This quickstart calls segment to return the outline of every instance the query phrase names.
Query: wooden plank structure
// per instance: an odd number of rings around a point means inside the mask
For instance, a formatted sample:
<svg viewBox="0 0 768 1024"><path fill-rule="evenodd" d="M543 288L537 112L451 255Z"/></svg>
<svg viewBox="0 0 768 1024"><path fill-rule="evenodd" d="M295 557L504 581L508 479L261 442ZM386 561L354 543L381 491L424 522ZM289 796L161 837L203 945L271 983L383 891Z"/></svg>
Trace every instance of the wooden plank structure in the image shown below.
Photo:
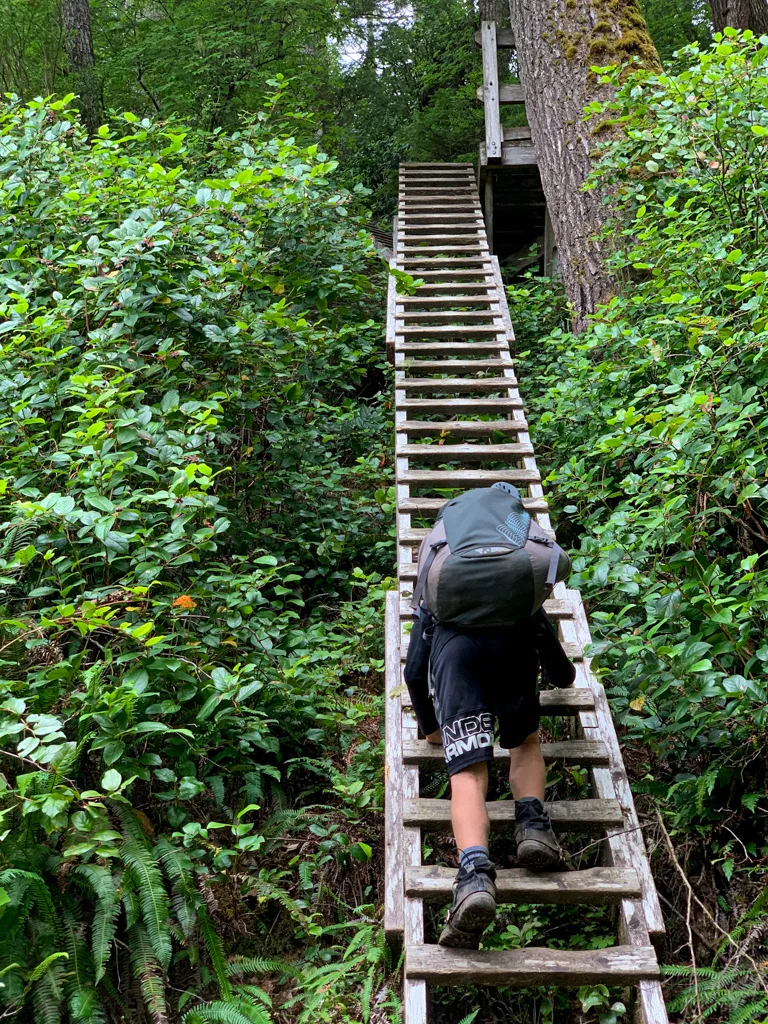
<svg viewBox="0 0 768 1024"><path fill-rule="evenodd" d="M475 35L475 42L482 48L483 86L477 90L477 99L484 103L485 137L479 153L479 191L491 253L496 254L507 271L521 273L534 267L549 275L554 271L554 239L546 212L546 205L538 168L537 154L531 130L527 125L503 127L501 117L501 107L525 103L524 88L518 84L500 84L498 50L515 49L514 37L510 29L497 26L494 22L482 21L480 30Z"/></svg>
<svg viewBox="0 0 768 1024"><path fill-rule="evenodd" d="M617 908L617 945L601 950L525 949L505 952L446 950L426 940L423 901L450 903L451 869L422 865L422 831L450 828L449 801L420 797L420 772L442 753L420 738L402 673L412 617L408 601L414 584L417 547L450 491L509 479L523 489L525 504L546 532L552 529L510 353L514 338L497 261L490 253L470 164L402 164L394 236L394 266L424 280L413 295L400 295L391 276L387 308L387 343L395 368L395 446L399 591L389 593L386 611L386 829L385 928L390 943L405 950L404 1024L427 1024L429 984L521 985L553 984L564 986L603 983L633 986L635 1024L667 1024L653 942L664 933L664 924L639 823L604 691L583 651L591 638L580 595L559 584L546 606L578 671L573 688L541 691L542 714L568 717L572 724L570 740L543 745L546 760L587 767L592 789L588 799L552 801L548 808L559 832L596 832L603 851L603 867L543 874L508 869L499 873L500 899L507 902L613 905ZM496 829L513 824L514 804L500 800L487 805ZM503 762L507 751L494 750L494 757Z"/></svg>

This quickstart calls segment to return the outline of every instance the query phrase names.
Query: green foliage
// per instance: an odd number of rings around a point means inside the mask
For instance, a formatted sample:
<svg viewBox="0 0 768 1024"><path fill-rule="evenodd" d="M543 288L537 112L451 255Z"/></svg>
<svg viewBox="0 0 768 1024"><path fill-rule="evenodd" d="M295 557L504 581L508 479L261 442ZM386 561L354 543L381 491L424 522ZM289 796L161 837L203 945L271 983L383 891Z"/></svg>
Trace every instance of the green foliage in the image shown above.
<svg viewBox="0 0 768 1024"><path fill-rule="evenodd" d="M390 416L378 397L384 381L378 320L385 275L360 218L359 197L333 183L336 162L296 135L307 131L305 118L276 119L285 84L278 80L267 110L237 132L207 136L176 121L153 123L128 113L89 142L64 101L8 102L0 111L0 524L0 807L0 961L7 1007L42 1021L101 1022L107 1011L161 1023L177 1012L192 1020L269 1020L268 998L227 964L234 946L225 906L249 907L249 969L294 974L304 968L258 958L306 944L322 949L325 873L340 877L371 856L373 835L360 816L382 803L375 727L361 740L360 727L379 711L370 682L381 668L379 613L392 552L388 524L375 494L381 487ZM316 822L320 831L301 859L285 856L285 837ZM308 781L292 777L300 753L318 768ZM348 969L364 986L372 968L356 961ZM201 978L199 993L186 988L189 967Z"/></svg>
<svg viewBox="0 0 768 1024"><path fill-rule="evenodd" d="M549 283L510 289L514 320L533 306L545 311L549 335L537 340L528 329L525 374L537 412L536 443L548 466L563 541L580 549L573 577L589 604L595 655L625 737L642 749L644 768L639 786L670 809L673 824L707 836L726 885L737 868L756 870L768 840L758 822L766 783L764 749L768 716L766 624L768 617L768 493L766 324L766 151L768 91L768 49L748 33L740 38L731 31L706 53L693 46L680 55L685 69L674 75L635 75L618 88L617 100L600 111L622 129L603 148L591 182L612 192L615 216L606 245L618 292L577 339L554 322L565 313Z"/></svg>

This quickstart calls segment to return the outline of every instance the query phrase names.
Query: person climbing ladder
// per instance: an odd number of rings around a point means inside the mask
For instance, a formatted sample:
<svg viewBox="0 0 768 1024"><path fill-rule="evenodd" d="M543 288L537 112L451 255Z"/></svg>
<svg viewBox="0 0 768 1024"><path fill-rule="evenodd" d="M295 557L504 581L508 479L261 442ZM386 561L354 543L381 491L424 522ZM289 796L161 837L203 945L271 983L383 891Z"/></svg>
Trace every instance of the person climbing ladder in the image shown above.
<svg viewBox="0 0 768 1024"><path fill-rule="evenodd" d="M493 760L494 726L498 728L499 743L510 753L509 779L516 812L515 836L518 866L540 871L561 867L564 859L544 805L546 772L539 741L538 670L554 686L571 686L576 674L541 606L556 582L566 575L571 564L566 554L540 530L525 510L517 489L505 483L463 493L442 507L435 526L421 545L412 605L417 618L412 630L404 673L419 728L430 744L442 745L451 782L451 820L460 858L453 903L438 942L444 946L475 949L496 912L495 870L489 856L489 821L485 803L488 785L488 762Z"/></svg>

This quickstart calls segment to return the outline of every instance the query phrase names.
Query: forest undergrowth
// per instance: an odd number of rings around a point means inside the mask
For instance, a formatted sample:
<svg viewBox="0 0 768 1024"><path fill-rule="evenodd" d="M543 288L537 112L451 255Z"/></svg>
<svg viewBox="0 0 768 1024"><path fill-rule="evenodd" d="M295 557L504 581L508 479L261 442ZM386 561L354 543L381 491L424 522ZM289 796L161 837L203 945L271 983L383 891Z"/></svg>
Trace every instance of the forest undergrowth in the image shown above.
<svg viewBox="0 0 768 1024"><path fill-rule="evenodd" d="M611 193L615 216L606 245L619 288L578 338L568 332L568 312L559 282L532 277L509 288L521 375L540 463L545 469L560 541L575 552L574 579L587 603L594 642L591 650L608 692L641 814L667 921L668 1001L675 1020L744 1023L768 1020L768 809L766 805L768 697L768 299L768 174L768 40L727 31L710 51L692 47L677 55L684 69L675 75L633 75L618 89L617 102L594 112L620 130L601 149L591 181Z"/></svg>
<svg viewBox="0 0 768 1024"><path fill-rule="evenodd" d="M127 112L90 141L64 101L7 102L0 113L0 386L2 531L0 535L0 971L3 1017L40 1023L115 1021L247 1022L368 1019L367 1006L394 1002L383 981L387 962L377 918L376 876L381 872L380 608L393 557L387 496L389 424L381 339L385 272L360 219L362 197L333 184L336 162L306 142L306 118L279 114L284 84L276 79L268 108L235 133L202 133L176 121L154 123Z"/></svg>
<svg viewBox="0 0 768 1024"><path fill-rule="evenodd" d="M304 113L284 114L286 80L276 77L265 109L226 129L123 112L89 140L66 100L6 101L0 111L0 882L0 1014L18 1022L395 1024L399 981L380 928L383 859L381 710L382 604L393 572L391 410L383 344L385 270L366 230L368 191L319 146L316 123ZM611 698L667 917L666 988L674 1021L738 1024L768 1020L766 761L768 551L766 430L768 49L753 38L728 36L710 50L683 52L674 75L630 77L611 108L594 112L620 128L605 144L593 177L615 200L610 261L620 287L583 335L573 337L558 283L532 277L509 288L523 390L561 541L577 554L573 581L588 601L596 661ZM629 1018L620 994L595 985L575 993L465 990L434 996L439 1024L620 1024ZM504 907L484 944L509 949L533 944L598 948L615 940L609 913ZM578 768L550 777L557 791L586 792L586 773ZM383 166L393 155L383 144L370 155Z"/></svg>

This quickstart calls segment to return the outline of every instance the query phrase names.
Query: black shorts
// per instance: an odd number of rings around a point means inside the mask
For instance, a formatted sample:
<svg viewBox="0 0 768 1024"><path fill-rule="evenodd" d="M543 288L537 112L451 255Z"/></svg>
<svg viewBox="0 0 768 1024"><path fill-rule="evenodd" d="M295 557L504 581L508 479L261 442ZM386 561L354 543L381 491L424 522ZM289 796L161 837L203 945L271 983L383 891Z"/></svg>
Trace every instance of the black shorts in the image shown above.
<svg viewBox="0 0 768 1024"><path fill-rule="evenodd" d="M508 749L520 746L528 736L539 729L540 711L537 685L538 659L533 643L533 631L530 623L522 623L513 627L479 631L467 631L439 625L435 627L431 650L430 665L435 710L442 733L445 756L450 775L473 764L493 759L494 718L497 722L500 746Z"/></svg>

